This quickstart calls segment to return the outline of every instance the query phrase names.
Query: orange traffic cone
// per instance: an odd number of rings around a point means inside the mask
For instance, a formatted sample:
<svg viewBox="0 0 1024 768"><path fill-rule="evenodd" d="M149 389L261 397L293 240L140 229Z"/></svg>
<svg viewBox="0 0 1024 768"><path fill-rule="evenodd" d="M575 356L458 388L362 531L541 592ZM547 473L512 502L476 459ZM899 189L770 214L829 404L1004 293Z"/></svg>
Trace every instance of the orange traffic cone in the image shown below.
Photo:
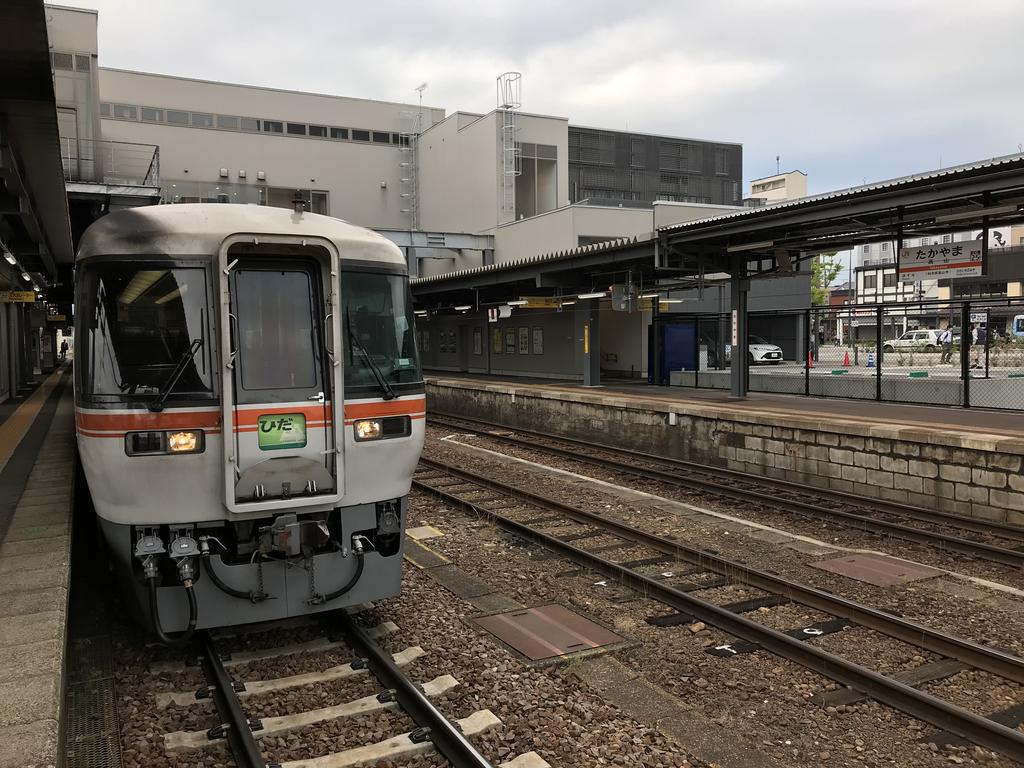
<svg viewBox="0 0 1024 768"><path fill-rule="evenodd" d="M809 368L813 368L812 354L810 350L808 350L807 357L807 367Z"/></svg>
<svg viewBox="0 0 1024 768"><path fill-rule="evenodd" d="M844 357L843 366L845 367L849 367L850 365L850 358L848 350L845 353Z"/></svg>

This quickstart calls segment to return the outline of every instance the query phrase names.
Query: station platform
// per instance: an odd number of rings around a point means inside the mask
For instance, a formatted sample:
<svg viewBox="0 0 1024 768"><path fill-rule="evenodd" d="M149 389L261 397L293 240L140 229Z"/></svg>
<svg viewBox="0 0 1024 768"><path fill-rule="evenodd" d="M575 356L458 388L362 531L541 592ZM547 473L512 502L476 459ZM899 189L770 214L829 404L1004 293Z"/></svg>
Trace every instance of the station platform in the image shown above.
<svg viewBox="0 0 1024 768"><path fill-rule="evenodd" d="M27 398L7 404L0 416L0 768L25 768L60 765L60 725L63 706L67 611L70 576L71 524L75 467L74 409L69 365L62 366L44 379Z"/></svg>
<svg viewBox="0 0 1024 768"><path fill-rule="evenodd" d="M427 375L428 410L494 420L504 424L629 448L972 516L1024 524L1024 413L756 393L739 401L725 391L667 387L612 380L599 387L545 379L433 373Z"/></svg>

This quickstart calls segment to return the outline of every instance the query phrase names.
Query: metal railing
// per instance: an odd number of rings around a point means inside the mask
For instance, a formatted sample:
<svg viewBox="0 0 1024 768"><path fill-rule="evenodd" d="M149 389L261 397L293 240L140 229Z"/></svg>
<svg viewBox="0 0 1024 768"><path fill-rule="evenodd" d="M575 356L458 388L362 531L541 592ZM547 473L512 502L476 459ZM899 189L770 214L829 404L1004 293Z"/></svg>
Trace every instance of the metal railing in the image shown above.
<svg viewBox="0 0 1024 768"><path fill-rule="evenodd" d="M97 184L160 187L159 146L155 145L107 140L96 140L61 136L61 154L65 181Z"/></svg>
<svg viewBox="0 0 1024 768"><path fill-rule="evenodd" d="M751 391L1024 411L1024 296L823 307L797 311L749 312L748 387ZM693 355L683 355L681 369L668 374L672 383L687 386L729 389L732 355L728 335L731 327L728 316L708 315L685 317L676 316L659 322L683 325L682 344L692 332Z"/></svg>

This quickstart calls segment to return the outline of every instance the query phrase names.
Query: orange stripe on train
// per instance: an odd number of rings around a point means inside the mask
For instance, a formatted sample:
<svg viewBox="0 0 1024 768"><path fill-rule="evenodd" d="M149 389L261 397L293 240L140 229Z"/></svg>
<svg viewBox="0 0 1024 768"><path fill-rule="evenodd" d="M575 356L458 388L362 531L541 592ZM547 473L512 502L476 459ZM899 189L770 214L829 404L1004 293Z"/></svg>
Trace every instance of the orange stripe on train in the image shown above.
<svg viewBox="0 0 1024 768"><path fill-rule="evenodd" d="M193 429L219 430L221 423L220 410L211 410L182 412L174 410L156 413L142 411L98 414L76 410L76 424L80 432L89 436L98 436L100 432L135 431L166 429ZM406 400L349 403L344 406L345 424L351 424L354 419L407 415L415 419L422 418L425 412L425 397ZM320 426L333 416L331 406L316 405L302 406L239 409L235 411L235 431L252 431L257 427L259 416L268 415L300 413L306 417L308 426Z"/></svg>

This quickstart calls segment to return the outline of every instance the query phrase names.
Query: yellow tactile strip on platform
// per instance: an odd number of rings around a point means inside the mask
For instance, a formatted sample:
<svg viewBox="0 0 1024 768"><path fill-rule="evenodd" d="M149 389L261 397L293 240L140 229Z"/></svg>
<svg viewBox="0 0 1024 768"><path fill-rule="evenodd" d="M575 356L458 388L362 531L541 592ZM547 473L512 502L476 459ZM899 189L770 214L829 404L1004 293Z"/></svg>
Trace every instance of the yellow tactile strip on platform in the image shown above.
<svg viewBox="0 0 1024 768"><path fill-rule="evenodd" d="M63 762L57 753L58 729L63 707L62 688L70 563L70 533L74 471L75 443L72 393L68 387L62 396L0 549L0 761L0 768L31 765L55 765ZM20 442L61 374L57 372L2 425L6 430L0 438L4 464L13 451L13 436Z"/></svg>

